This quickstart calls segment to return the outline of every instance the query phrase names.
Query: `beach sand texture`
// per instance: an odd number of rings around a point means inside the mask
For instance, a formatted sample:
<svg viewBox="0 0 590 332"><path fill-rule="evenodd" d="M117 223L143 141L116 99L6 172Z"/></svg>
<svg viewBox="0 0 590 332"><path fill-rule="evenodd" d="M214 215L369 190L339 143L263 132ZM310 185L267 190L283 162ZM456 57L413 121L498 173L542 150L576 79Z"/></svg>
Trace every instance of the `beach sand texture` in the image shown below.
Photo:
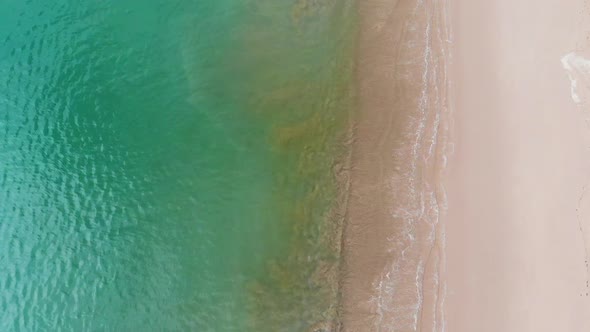
<svg viewBox="0 0 590 332"><path fill-rule="evenodd" d="M589 249L590 243L590 104L590 6L586 0L518 0L388 1L361 1L361 28L358 69L360 110L356 123L352 159L351 186L344 241L342 319L343 331L446 331L455 332L590 331Z"/></svg>
<svg viewBox="0 0 590 332"><path fill-rule="evenodd" d="M590 76L580 62L583 53L589 50L587 42L590 18L586 1L576 0L515 0L479 1L455 0L452 6L454 30L452 77L455 98L453 139L456 147L445 182L448 195L448 214L443 218L446 228L448 293L446 303L448 331L590 331L590 300L588 282L588 241L590 237L590 195L586 195L590 172L588 114L590 104L576 104L570 90L567 63L571 63L569 75L582 85ZM577 55L565 59L565 67L561 59L572 52Z"/></svg>

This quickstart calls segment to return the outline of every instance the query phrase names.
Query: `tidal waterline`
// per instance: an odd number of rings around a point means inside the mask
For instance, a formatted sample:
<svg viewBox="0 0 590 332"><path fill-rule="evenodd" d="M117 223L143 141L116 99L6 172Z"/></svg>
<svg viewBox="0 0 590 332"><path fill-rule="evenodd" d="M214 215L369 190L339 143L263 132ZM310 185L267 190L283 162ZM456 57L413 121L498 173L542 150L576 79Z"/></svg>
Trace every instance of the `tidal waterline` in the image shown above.
<svg viewBox="0 0 590 332"><path fill-rule="evenodd" d="M299 331L328 325L335 319L337 296L335 284L339 254L339 219L334 212L338 195L335 173L347 154L345 142L353 99L351 87L357 11L352 1L285 1L263 0L94 1L84 2L31 0L0 3L0 244L0 331L116 330Z"/></svg>

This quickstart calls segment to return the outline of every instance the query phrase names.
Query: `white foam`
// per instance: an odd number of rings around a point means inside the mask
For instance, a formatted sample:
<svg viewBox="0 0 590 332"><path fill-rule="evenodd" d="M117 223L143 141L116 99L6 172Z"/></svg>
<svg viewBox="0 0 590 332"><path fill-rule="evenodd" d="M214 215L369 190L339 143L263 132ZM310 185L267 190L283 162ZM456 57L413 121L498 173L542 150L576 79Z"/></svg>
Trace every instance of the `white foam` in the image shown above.
<svg viewBox="0 0 590 332"><path fill-rule="evenodd" d="M583 89L588 90L590 89L590 60L574 52L570 52L561 58L561 62L563 67L567 72L570 83L571 96L574 102L578 104L584 103L588 96L584 96Z"/></svg>

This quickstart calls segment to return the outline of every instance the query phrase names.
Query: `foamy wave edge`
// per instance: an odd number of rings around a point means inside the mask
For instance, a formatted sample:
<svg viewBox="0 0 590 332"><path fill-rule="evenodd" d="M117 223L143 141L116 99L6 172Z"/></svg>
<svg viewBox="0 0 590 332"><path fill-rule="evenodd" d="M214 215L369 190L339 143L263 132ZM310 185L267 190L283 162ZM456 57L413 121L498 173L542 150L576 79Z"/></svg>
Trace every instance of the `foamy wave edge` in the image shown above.
<svg viewBox="0 0 590 332"><path fill-rule="evenodd" d="M404 204L394 203L391 210L392 220L404 220L404 234L396 234L389 239L391 245L389 250L401 253L399 257L386 266L374 284L374 296L371 301L377 315L375 322L375 331L416 331L421 330L446 331L445 302L447 288L445 279L446 267L446 243L445 226L441 221L441 216L447 209L446 192L441 180L454 146L450 141L449 134L452 123L452 100L448 93L452 85L447 68L452 60L451 48L452 34L450 23L449 2L444 0L421 0L416 2L412 15L415 19L408 21L406 31L420 31L424 50L421 61L421 92L416 111L406 131L412 145L407 149L391 151L399 158L410 157L410 166L401 173L403 177L391 179L391 190L399 190L400 185L404 185L408 196ZM418 22L421 15L426 16L424 22ZM399 300L411 297L412 301Z"/></svg>

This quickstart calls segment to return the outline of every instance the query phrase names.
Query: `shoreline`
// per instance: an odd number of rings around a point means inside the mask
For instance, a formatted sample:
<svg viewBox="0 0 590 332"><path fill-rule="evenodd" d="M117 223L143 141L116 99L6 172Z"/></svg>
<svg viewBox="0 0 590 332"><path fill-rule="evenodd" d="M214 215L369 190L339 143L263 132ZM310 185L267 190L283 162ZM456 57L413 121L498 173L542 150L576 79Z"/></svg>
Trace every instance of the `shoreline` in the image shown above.
<svg viewBox="0 0 590 332"><path fill-rule="evenodd" d="M354 122L348 203L344 225L342 247L340 329L346 331L413 330L420 328L432 328L443 322L444 281L440 279L444 258L443 230L438 224L439 216L444 207L444 193L438 182L445 160L446 136L447 86L446 51L449 35L446 9L440 1L418 4L414 1L379 2L374 0L358 3L360 27L356 76L359 111Z"/></svg>

